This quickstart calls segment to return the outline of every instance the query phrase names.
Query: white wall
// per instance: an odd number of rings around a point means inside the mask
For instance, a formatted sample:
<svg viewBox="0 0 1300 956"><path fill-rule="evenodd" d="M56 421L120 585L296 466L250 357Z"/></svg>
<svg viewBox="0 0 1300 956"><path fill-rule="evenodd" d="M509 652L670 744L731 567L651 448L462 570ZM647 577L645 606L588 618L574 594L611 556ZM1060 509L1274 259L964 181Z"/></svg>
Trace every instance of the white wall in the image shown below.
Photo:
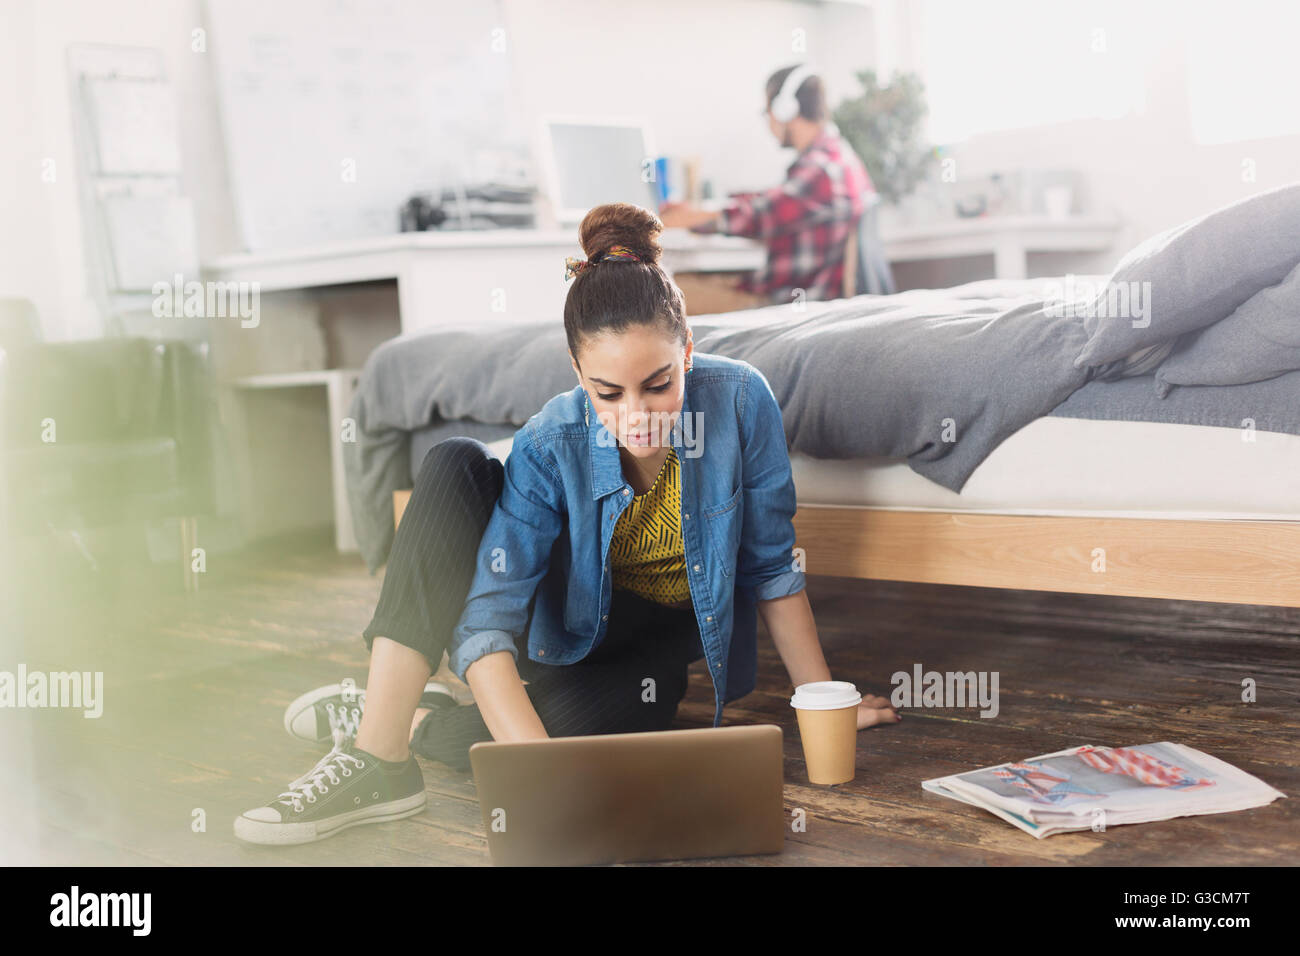
<svg viewBox="0 0 1300 956"><path fill-rule="evenodd" d="M1107 273L1122 253L1146 237L1238 199L1300 179L1300 135L1214 145L1194 142L1188 96L1185 46L1187 21L1176 15L1180 6L1166 4L1172 12L1144 35L1142 64L1146 93L1143 113L1116 119L1081 120L978 135L950 148L960 180L1021 168L1080 170L1095 213L1114 213L1124 222L1113 251L1070 258L1071 271ZM926 65L917 52L918 16L899 18L900 48L909 51L898 66L925 72ZM1258 89L1254 95L1276 99L1276 110L1296 110L1295 90ZM1000 30L1014 26L1000 21L990 26ZM1033 36L1023 36L1020 42L1035 43ZM1230 15L1232 4L1224 5L1224 16ZM979 85L979 75L972 75L969 82Z"/></svg>
<svg viewBox="0 0 1300 956"><path fill-rule="evenodd" d="M0 30L0 56L8 71L0 101L0 137L15 168L0 184L0 199L6 212L4 232L0 235L0 296L22 295L36 302L47 339L98 337L103 326L87 287L81 215L78 202L71 106L66 75L65 51L69 44L86 42L151 47L162 51L180 109L179 129L184 168L183 189L195 200L200 249L205 255L231 248L235 234L216 108L206 55L190 52L190 31L202 25L199 0L133 0L129 3L88 0L3 0L4 29ZM46 160L54 161L55 182L43 182L41 173Z"/></svg>
<svg viewBox="0 0 1300 956"><path fill-rule="evenodd" d="M526 123L551 111L640 112L653 122L660 152L697 155L719 192L762 187L780 178L792 154L777 148L759 115L763 82L770 71L803 58L818 63L829 81L832 103L853 93L852 72L878 64L882 70L920 67L916 8L905 0L877 0L870 6L773 0L664 0L656 4L593 5L587 0L503 0L503 15L514 68L516 98ZM24 295L36 301L48 339L102 335L102 326L86 287L82 226L75 185L71 114L63 53L70 42L99 42L162 49L177 96L186 193L196 202L199 249L203 258L239 249L209 57L190 50L191 32L205 25L202 0L4 0L0 52L5 81L0 89L0 134L11 169L0 181L5 220L0 237L0 295ZM1300 179L1300 136L1206 147L1192 142L1180 21L1171 16L1150 39L1145 113L1123 119L1079 121L977 136L953 149L962 178L1023 166L1081 169L1098 211L1117 210L1125 222L1117 251L1154 232L1250 193ZM291 351L240 335L228 336L223 358L233 372L295 368L315 360L323 348L309 303L285 306L274 338L317 339ZM1105 271L1116 256L1107 252L1074 264L1079 271ZM1256 180L1242 181L1242 160L1253 159ZM42 182L43 162L55 162L56 182Z"/></svg>
<svg viewBox="0 0 1300 956"><path fill-rule="evenodd" d="M875 43L870 10L859 5L778 2L774 0L664 0L651 4L600 5L584 0L506 0L505 7L521 110L530 122L545 112L633 112L646 115L652 123L659 153L700 156L702 177L713 180L718 193L767 187L780 180L794 153L779 149L761 115L766 78L776 69L804 60L815 62L825 75L832 104L853 93L853 72L873 65Z"/></svg>
<svg viewBox="0 0 1300 956"><path fill-rule="evenodd" d="M761 187L779 179L792 156L776 146L759 114L765 77L774 69L807 58L824 67L834 100L851 92L852 72L870 66L874 44L869 10L855 4L786 2L779 0L664 0L660 3L593 5L587 0L504 0L502 9L513 61L516 96L528 124L547 111L639 112L654 122L660 153L695 154L719 191ZM70 43L90 42L150 47L162 50L178 104L185 193L195 200L200 258L238 250L239 245L208 54L191 51L191 33L205 24L201 0L4 0L0 49L6 80L0 93L0 137L15 168L0 183L6 222L0 237L0 296L22 295L35 300L48 340L102 335L102 325L87 287L81 218L77 196L65 50ZM42 162L52 158L58 175L54 184L41 182ZM294 317L295 333L314 334Z"/></svg>

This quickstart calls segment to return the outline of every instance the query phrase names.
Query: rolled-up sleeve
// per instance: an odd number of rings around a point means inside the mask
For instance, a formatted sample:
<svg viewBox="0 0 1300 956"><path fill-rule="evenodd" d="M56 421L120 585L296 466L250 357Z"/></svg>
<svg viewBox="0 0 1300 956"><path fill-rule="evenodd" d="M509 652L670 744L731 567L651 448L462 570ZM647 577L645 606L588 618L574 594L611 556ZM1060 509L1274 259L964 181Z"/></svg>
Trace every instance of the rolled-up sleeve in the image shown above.
<svg viewBox="0 0 1300 956"><path fill-rule="evenodd" d="M796 509L796 496L780 407L765 377L755 368L746 388L741 414L743 457L743 524L737 564L737 583L754 589L757 600L770 600L796 593L806 586L805 573L798 567L794 556L795 536L793 520Z"/></svg>
<svg viewBox="0 0 1300 956"><path fill-rule="evenodd" d="M539 446L531 422L518 432L505 462L503 488L481 540L476 559L476 567L466 602L448 649L449 667L461 681L471 663L492 652L508 651L517 659L516 641L527 625L528 607L548 567L553 544L561 532L566 511L561 482Z"/></svg>

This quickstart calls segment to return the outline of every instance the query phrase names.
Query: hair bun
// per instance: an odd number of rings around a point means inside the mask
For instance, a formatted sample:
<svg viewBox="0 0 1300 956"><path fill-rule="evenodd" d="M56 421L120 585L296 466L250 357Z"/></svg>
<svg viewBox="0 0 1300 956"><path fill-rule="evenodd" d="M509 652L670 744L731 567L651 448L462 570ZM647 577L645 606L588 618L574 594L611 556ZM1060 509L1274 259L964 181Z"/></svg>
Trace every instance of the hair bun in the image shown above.
<svg viewBox="0 0 1300 956"><path fill-rule="evenodd" d="M594 207L586 214L579 228L579 241L589 261L598 261L615 245L625 246L647 264L657 264L663 249L658 239L664 227L657 215L648 209L631 203L617 202Z"/></svg>

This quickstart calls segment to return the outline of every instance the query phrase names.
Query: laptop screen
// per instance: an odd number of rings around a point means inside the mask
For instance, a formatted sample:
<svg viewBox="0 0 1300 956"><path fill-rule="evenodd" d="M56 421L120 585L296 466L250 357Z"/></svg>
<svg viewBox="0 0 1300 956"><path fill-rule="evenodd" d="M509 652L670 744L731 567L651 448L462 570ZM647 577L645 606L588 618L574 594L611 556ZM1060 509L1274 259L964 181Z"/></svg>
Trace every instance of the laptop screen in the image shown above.
<svg viewBox="0 0 1300 956"><path fill-rule="evenodd" d="M658 207L654 184L642 170L653 170L653 157L649 155L645 127L638 125L551 121L548 125L554 173L552 197L558 217L569 220L580 219L590 208L609 202L627 202L653 209Z"/></svg>

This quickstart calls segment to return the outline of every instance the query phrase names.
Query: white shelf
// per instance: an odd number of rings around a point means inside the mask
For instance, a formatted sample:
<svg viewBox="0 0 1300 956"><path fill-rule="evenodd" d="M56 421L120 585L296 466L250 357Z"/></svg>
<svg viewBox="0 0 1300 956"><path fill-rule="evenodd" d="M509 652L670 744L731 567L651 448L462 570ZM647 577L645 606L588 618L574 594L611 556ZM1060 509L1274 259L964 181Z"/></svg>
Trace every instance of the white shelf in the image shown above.
<svg viewBox="0 0 1300 956"><path fill-rule="evenodd" d="M270 373L244 377L233 380L231 384L243 388L275 388L305 386L327 386L336 381L349 378L354 383L359 375L358 369L328 369L324 370L312 370L282 373Z"/></svg>
<svg viewBox="0 0 1300 956"><path fill-rule="evenodd" d="M259 390L305 387L324 387L325 393L329 433L333 509L336 549L340 552L355 552L359 550L347 496L339 429L344 417L348 414L359 376L358 369L326 369L262 374L235 379L228 383L238 389Z"/></svg>

